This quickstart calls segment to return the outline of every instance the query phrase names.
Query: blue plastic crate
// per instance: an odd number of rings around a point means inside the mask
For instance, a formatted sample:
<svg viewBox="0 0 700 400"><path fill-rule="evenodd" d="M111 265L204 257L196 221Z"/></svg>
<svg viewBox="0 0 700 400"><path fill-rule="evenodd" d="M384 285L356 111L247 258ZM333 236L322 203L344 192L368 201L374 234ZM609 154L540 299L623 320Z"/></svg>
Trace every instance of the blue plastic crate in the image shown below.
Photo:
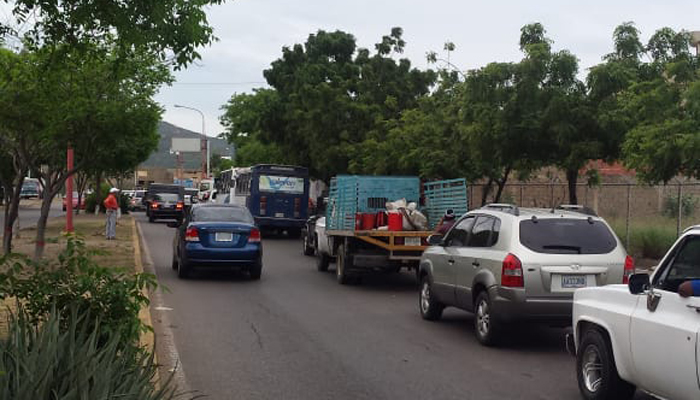
<svg viewBox="0 0 700 400"><path fill-rule="evenodd" d="M341 175L332 179L329 194L329 201L327 209L326 229L335 230L355 230L355 218L358 213L372 213L386 210L386 202L404 199L408 202L418 202L420 197L420 181L418 177L363 176L355 175Z"/></svg>
<svg viewBox="0 0 700 400"><path fill-rule="evenodd" d="M448 180L429 182L424 185L424 190L425 206L422 211L427 214L430 227L434 228L448 209L452 209L458 217L468 211L467 184L465 179L453 179Z"/></svg>

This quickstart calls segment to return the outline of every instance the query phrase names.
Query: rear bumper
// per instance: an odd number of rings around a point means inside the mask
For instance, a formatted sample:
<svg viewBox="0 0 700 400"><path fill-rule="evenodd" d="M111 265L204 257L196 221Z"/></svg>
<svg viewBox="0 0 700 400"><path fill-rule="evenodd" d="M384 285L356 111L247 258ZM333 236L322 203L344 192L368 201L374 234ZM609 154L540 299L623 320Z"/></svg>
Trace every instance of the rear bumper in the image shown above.
<svg viewBox="0 0 700 400"><path fill-rule="evenodd" d="M262 228L266 227L277 228L303 228L306 224L306 219L300 218L286 218L264 217L255 216L254 218L256 225Z"/></svg>
<svg viewBox="0 0 700 400"><path fill-rule="evenodd" d="M543 298L533 298L526 295L525 289L519 288L505 288L495 286L489 289L489 296L491 300L492 313L493 317L499 321L506 322L535 322L552 323L564 326L570 326L571 324L573 301L573 295L569 297Z"/></svg>
<svg viewBox="0 0 700 400"><path fill-rule="evenodd" d="M179 219L183 218L183 212L175 210L155 210L151 209L149 213L150 216L157 219Z"/></svg>
<svg viewBox="0 0 700 400"><path fill-rule="evenodd" d="M198 243L194 242L185 244L184 254L185 262L203 266L228 267L246 267L256 263L262 258L262 246L254 244L248 244L243 247L237 248L217 248L205 247Z"/></svg>

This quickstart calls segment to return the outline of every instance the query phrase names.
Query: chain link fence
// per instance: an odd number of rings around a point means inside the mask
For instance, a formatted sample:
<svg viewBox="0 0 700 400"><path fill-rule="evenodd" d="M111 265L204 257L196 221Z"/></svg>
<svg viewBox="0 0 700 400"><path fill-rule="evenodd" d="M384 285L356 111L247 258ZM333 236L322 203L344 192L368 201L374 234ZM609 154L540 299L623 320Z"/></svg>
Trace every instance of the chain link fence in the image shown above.
<svg viewBox="0 0 700 400"><path fill-rule="evenodd" d="M609 223L630 253L638 259L651 263L658 261L686 227L700 223L700 182L675 182L664 185L651 186L634 183L604 183L598 186L590 187L585 184L577 185L578 204L591 208ZM507 184L499 202L515 204L521 207L551 208L563 204L569 204L568 185L564 182L552 182L550 183L517 183ZM469 209L480 208L486 185L482 184L469 185ZM496 190L495 186L487 197L487 202L492 202Z"/></svg>

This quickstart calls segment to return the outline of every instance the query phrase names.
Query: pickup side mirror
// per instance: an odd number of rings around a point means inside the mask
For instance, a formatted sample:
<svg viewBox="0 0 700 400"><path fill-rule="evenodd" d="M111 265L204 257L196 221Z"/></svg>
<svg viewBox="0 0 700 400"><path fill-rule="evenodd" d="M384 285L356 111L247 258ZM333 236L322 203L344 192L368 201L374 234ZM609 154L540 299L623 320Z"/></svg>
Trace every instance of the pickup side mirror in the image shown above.
<svg viewBox="0 0 700 400"><path fill-rule="evenodd" d="M176 221L174 222L168 222L167 225L168 227L173 228L178 228L181 224L180 222Z"/></svg>
<svg viewBox="0 0 700 400"><path fill-rule="evenodd" d="M428 235L427 241L429 245L434 246L438 246L443 244L443 235L439 234L433 234L429 236Z"/></svg>
<svg viewBox="0 0 700 400"><path fill-rule="evenodd" d="M649 274L645 273L640 273L638 274L634 274L630 276L628 285L630 293L634 295L637 295L642 293L649 287L650 283L650 278Z"/></svg>

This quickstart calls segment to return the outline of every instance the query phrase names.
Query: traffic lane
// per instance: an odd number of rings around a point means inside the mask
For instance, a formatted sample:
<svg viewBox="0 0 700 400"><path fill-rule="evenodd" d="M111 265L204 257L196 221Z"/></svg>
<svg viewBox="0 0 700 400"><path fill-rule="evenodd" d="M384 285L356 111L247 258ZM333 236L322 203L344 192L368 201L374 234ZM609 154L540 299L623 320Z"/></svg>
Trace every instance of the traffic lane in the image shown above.
<svg viewBox="0 0 700 400"><path fill-rule="evenodd" d="M41 212L40 208L36 207L29 207L20 203L19 214L18 216L20 229L36 226ZM49 214L49 218L55 218L63 215L60 204L54 202L51 207ZM4 226L4 203L2 207L2 212L0 212L0 226Z"/></svg>
<svg viewBox="0 0 700 400"><path fill-rule="evenodd" d="M175 330L175 339L190 386L214 398L400 398L459 398L492 399L511 398L574 399L579 397L576 386L574 362L563 350L563 330L543 327L517 327L508 332L509 343L500 348L483 348L474 338L471 314L446 309L444 319L437 323L422 321L418 315L416 285L412 274L367 276L362 286L338 286L332 273L317 273L312 258L302 256L298 241L266 239L262 282L249 282L244 275L205 273L190 281L178 281L170 267L172 231L163 225L142 225L161 282L172 290L165 298Z"/></svg>

